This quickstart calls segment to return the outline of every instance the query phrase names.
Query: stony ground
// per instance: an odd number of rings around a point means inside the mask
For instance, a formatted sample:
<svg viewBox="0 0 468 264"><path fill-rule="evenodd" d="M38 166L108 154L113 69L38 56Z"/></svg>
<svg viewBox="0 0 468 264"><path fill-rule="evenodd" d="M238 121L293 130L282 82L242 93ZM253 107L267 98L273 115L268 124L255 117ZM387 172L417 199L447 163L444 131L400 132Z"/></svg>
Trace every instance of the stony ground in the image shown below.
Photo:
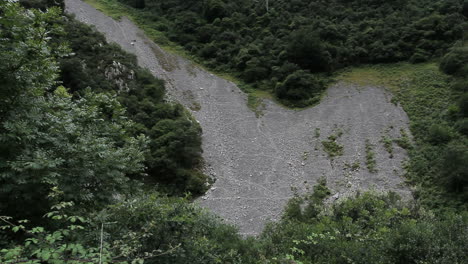
<svg viewBox="0 0 468 264"><path fill-rule="evenodd" d="M203 70L182 58L165 52L151 41L131 22L125 18L120 21L113 20L80 0L65 0L67 12L75 14L78 20L93 25L107 37L108 41L117 43L127 51L136 54L140 65L149 69L156 76L165 80L171 97L193 110L193 114L203 127L203 146L207 174L216 178L216 182L206 194L197 201L231 223L237 225L243 235L254 235L260 232L268 220L277 220L281 215L284 206L295 190L301 194L312 187L320 177L325 177L333 193L333 200L353 194L358 190L395 191L406 197L410 196L409 190L402 182L402 162L407 157L405 150L392 143L393 155L392 159L382 141L383 137L398 138L402 129L408 133L408 118L402 108L391 103L391 95L383 89L376 87L359 87L344 83L338 83L327 89L327 94L318 106L300 111L289 110L265 100L264 115L258 118L246 105L246 96L232 83ZM343 147L343 155L331 158L321 144L332 135L336 135L336 145ZM370 172L366 167L366 141L373 145L372 150L375 154L377 172Z"/></svg>

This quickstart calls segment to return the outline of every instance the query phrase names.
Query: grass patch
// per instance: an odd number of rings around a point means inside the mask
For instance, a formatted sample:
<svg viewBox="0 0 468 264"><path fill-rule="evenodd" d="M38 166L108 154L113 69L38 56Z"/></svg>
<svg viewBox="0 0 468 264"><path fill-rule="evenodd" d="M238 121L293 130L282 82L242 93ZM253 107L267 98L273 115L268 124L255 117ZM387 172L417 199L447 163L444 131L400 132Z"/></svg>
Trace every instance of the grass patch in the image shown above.
<svg viewBox="0 0 468 264"><path fill-rule="evenodd" d="M377 164L375 158L375 154L373 151L373 146L367 138L365 145L366 155L366 164L368 171L372 173L376 173L377 171L376 166Z"/></svg>
<svg viewBox="0 0 468 264"><path fill-rule="evenodd" d="M329 157L333 159L334 157L338 156L342 156L343 154L344 147L336 142L338 136L334 135L330 135L326 141L322 141L323 150L329 155Z"/></svg>
<svg viewBox="0 0 468 264"><path fill-rule="evenodd" d="M350 169L352 171L356 171L360 169L360 162L358 161L356 161L351 164L347 163L347 162L344 164L345 168Z"/></svg>

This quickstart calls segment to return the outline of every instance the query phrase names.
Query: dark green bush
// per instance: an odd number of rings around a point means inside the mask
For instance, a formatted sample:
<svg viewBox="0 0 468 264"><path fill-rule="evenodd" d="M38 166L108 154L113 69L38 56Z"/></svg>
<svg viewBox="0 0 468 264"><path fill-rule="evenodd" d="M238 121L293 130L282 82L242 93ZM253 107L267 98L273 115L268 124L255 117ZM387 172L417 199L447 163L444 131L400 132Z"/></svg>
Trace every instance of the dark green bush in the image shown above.
<svg viewBox="0 0 468 264"><path fill-rule="evenodd" d="M318 33L314 31L311 27L308 27L292 32L290 38L289 36L290 41L287 47L287 51L289 60L301 66L302 68L307 69L313 72L327 71L331 69L331 55L326 51Z"/></svg>
<svg viewBox="0 0 468 264"><path fill-rule="evenodd" d="M468 136L468 118L465 118L458 120L455 125L455 126L460 133L466 136Z"/></svg>
<svg viewBox="0 0 468 264"><path fill-rule="evenodd" d="M444 144L449 142L453 137L454 136L452 131L450 127L446 125L434 124L429 128L428 133L429 141L433 144Z"/></svg>
<svg viewBox="0 0 468 264"><path fill-rule="evenodd" d="M468 194L467 190L468 186L468 150L466 147L466 142L454 141L448 145L443 154L441 166L442 166L442 181L448 190L452 192L463 194L465 201L468 201Z"/></svg>
<svg viewBox="0 0 468 264"><path fill-rule="evenodd" d="M275 89L275 93L278 98L282 100L288 104L301 107L307 105L307 100L320 97L321 92L325 89L324 83L319 79L315 76L306 71L299 70L287 76L285 80L277 85Z"/></svg>
<svg viewBox="0 0 468 264"><path fill-rule="evenodd" d="M468 48L464 47L462 48L454 48L442 58L440 65L441 70L447 74L456 75L462 75L464 71L466 74L465 66L468 62Z"/></svg>

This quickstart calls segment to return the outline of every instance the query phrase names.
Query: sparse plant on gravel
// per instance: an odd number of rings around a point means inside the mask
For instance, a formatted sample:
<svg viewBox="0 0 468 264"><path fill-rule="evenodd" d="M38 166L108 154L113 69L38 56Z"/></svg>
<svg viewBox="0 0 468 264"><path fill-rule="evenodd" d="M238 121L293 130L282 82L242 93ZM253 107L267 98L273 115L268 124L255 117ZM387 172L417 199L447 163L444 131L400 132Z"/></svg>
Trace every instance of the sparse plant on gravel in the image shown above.
<svg viewBox="0 0 468 264"><path fill-rule="evenodd" d="M411 140L410 139L406 131L402 128L400 131L400 138L394 139L395 142L402 148L408 150L412 148Z"/></svg>
<svg viewBox="0 0 468 264"><path fill-rule="evenodd" d="M315 138L319 138L320 136L320 128L315 128L314 133Z"/></svg>
<svg viewBox="0 0 468 264"><path fill-rule="evenodd" d="M387 136L382 136L381 142L383 143L385 150L389 153L389 157L392 158L393 158L393 140Z"/></svg>
<svg viewBox="0 0 468 264"><path fill-rule="evenodd" d="M367 139L365 144L366 156L366 165L369 172L373 173L377 172L376 166L375 153L373 152L373 148L374 146L369 142L371 141Z"/></svg>
<svg viewBox="0 0 468 264"><path fill-rule="evenodd" d="M328 153L329 157L333 159L334 157L343 155L343 151L344 147L336 142L337 138L337 136L335 135L330 135L326 141L322 141L323 150L327 153Z"/></svg>

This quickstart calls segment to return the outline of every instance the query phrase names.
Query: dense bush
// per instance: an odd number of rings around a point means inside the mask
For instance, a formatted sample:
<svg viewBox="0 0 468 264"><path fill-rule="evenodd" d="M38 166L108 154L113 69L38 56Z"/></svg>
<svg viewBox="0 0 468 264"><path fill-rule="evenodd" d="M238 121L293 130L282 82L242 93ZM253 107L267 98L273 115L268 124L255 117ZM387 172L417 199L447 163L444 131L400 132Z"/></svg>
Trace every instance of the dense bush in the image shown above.
<svg viewBox="0 0 468 264"><path fill-rule="evenodd" d="M322 82L318 78L311 74L303 70L299 70L287 76L285 80L277 85L275 89L275 93L278 98L283 101L288 105L293 106L303 107L319 101L321 94L323 90L323 86Z"/></svg>
<svg viewBox="0 0 468 264"><path fill-rule="evenodd" d="M455 47L443 57L440 66L442 71L448 74L453 74L462 76L466 76L468 73L468 69L466 65L468 64L468 47Z"/></svg>
<svg viewBox="0 0 468 264"><path fill-rule="evenodd" d="M380 195L369 193L364 193L337 203L331 208L324 206L320 199L298 198L286 208L286 214L292 211L296 213L287 215L281 222L269 225L262 234L263 252L266 256L277 256L268 258L274 263L334 263L465 263L468 259L468 255L465 251L464 245L468 239L467 227L468 223L468 217L466 213L459 215L448 213L436 217L429 212L425 212L413 206L409 207L394 194ZM311 206L316 210L313 214L309 213Z"/></svg>

